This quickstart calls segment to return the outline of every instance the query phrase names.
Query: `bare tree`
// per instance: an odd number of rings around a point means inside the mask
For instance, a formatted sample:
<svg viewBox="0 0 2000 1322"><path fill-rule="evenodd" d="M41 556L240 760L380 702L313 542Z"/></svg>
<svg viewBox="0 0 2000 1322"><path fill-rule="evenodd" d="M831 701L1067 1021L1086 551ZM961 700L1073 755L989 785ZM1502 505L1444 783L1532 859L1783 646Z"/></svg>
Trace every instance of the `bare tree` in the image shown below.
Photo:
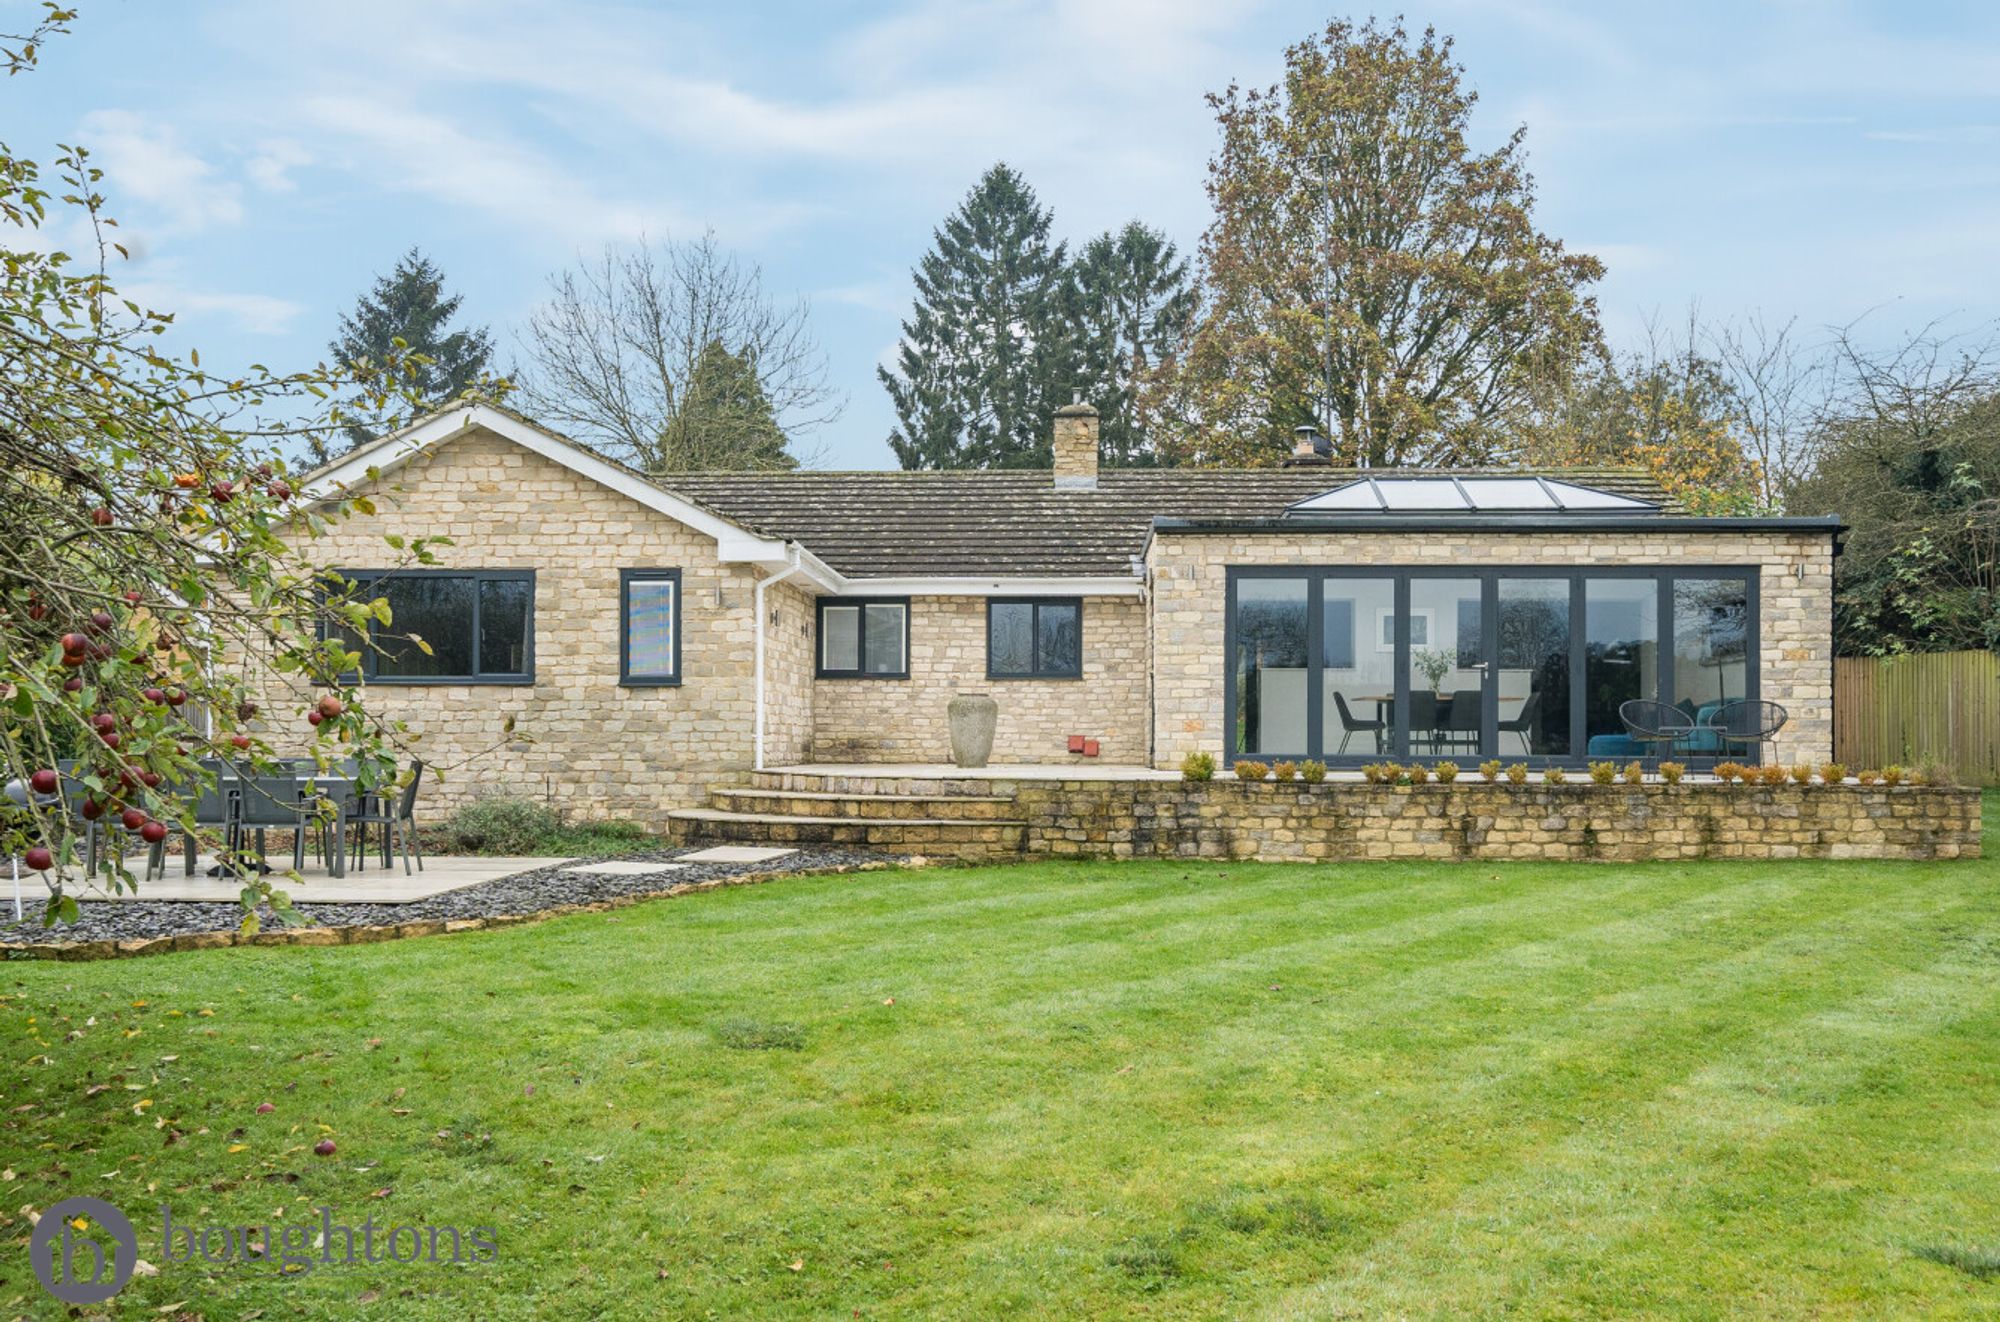
<svg viewBox="0 0 2000 1322"><path fill-rule="evenodd" d="M811 334L807 300L781 304L766 295L759 268L735 258L708 233L698 240L607 247L602 257L550 276L550 298L532 313L520 338L530 364L521 372L517 398L536 417L648 472L795 467L799 461L786 444L838 417L846 401L828 382L826 357Z"/></svg>
<svg viewBox="0 0 2000 1322"><path fill-rule="evenodd" d="M1772 510L1782 509L1788 494L1814 470L1841 373L1835 345L1809 343L1800 335L1795 318L1780 324L1765 321L1761 314L1752 314L1739 323L1725 323L1707 331L1708 351L1721 370L1729 397L1729 410L1744 453L1758 467L1759 505Z"/></svg>

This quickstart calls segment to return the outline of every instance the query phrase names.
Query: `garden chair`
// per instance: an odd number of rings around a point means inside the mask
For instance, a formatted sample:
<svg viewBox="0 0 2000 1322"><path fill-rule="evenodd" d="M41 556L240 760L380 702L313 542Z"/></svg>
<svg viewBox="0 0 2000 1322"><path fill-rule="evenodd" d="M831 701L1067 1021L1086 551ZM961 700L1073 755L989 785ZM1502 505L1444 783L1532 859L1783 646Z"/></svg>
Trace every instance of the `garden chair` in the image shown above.
<svg viewBox="0 0 2000 1322"><path fill-rule="evenodd" d="M1757 700L1736 700L1721 704L1708 719L1706 728L1713 731L1723 745L1756 746L1758 760L1762 760L1762 746L1771 741L1788 720L1788 711L1776 702Z"/></svg>
<svg viewBox="0 0 2000 1322"><path fill-rule="evenodd" d="M1455 690L1443 717L1437 743L1439 747L1476 753L1480 737L1482 692L1476 689Z"/></svg>
<svg viewBox="0 0 2000 1322"><path fill-rule="evenodd" d="M1513 718L1498 722L1497 729L1499 734L1514 733L1520 739L1522 756L1531 755L1531 734L1538 716L1542 696L1539 690L1531 693Z"/></svg>
<svg viewBox="0 0 2000 1322"><path fill-rule="evenodd" d="M1693 735L1696 727L1682 708L1653 700L1633 699L1620 705L1619 716L1633 739L1642 743L1665 744L1667 756L1671 757L1678 745L1685 745Z"/></svg>
<svg viewBox="0 0 2000 1322"><path fill-rule="evenodd" d="M1383 736L1388 724L1382 719L1366 720L1354 717L1343 693L1336 690L1333 694L1342 729L1342 738L1337 753L1345 753L1352 737L1358 733L1372 734L1376 753L1382 752Z"/></svg>
<svg viewBox="0 0 2000 1322"><path fill-rule="evenodd" d="M1409 695L1408 743L1410 752L1414 754L1418 748L1420 731L1425 737L1423 742L1428 749L1434 750L1437 745L1440 700L1435 693L1426 689L1413 689Z"/></svg>
<svg viewBox="0 0 2000 1322"><path fill-rule="evenodd" d="M416 838L414 807L420 788L424 766L421 760L412 760L410 781L400 791L366 796L346 818L348 824L357 828L352 851L356 860L365 862L369 830L374 825L383 828L383 861L385 867L391 866L395 852L400 847L406 875L410 874L411 854L414 846L417 870L423 870L421 844Z"/></svg>
<svg viewBox="0 0 2000 1322"><path fill-rule="evenodd" d="M300 800L298 779L289 774L276 776L245 776L240 779L236 807L238 846L247 833L254 831L255 851L260 869L268 868L265 858L266 831L271 828L287 828L293 831L293 871L303 869L308 809Z"/></svg>

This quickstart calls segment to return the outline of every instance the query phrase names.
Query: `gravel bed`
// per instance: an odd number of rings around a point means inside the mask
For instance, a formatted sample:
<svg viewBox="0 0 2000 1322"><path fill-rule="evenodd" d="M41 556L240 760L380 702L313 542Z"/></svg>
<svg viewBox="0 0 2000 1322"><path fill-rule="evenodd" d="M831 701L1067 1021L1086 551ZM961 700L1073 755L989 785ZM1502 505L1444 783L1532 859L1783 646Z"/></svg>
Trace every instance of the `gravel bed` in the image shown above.
<svg viewBox="0 0 2000 1322"><path fill-rule="evenodd" d="M592 902L749 873L825 871L890 861L883 855L853 850L805 847L783 857L760 863L690 863L657 873L626 876L564 872L563 868L608 861L668 862L711 845L575 859L560 865L519 873L402 904L298 904L294 911L323 926L376 925L432 919L458 919L530 914L560 905ZM24 890L25 921L14 925L10 892L0 902L0 946L113 939L135 939L238 929L243 913L237 904L193 901L82 900L77 924L43 928L36 908L47 893L29 894ZM280 925L267 908L259 914L268 930Z"/></svg>

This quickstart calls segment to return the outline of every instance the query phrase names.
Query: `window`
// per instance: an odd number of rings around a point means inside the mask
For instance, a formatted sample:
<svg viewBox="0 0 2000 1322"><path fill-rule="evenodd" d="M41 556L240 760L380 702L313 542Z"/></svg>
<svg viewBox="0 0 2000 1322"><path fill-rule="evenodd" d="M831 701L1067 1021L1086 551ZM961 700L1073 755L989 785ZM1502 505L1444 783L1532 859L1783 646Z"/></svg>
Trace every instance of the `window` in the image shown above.
<svg viewBox="0 0 2000 1322"><path fill-rule="evenodd" d="M817 674L823 678L903 679L908 677L908 599L822 598L818 607L819 656Z"/></svg>
<svg viewBox="0 0 2000 1322"><path fill-rule="evenodd" d="M626 569L620 571L621 607L621 640L620 683L629 686L663 686L680 684L680 571L676 569Z"/></svg>
<svg viewBox="0 0 2000 1322"><path fill-rule="evenodd" d="M361 675L371 682L390 684L462 683L529 684L533 682L533 603L535 578L533 570L431 571L389 571L340 571L358 584L359 597L382 596L390 606L392 623L372 625L368 646L351 634L344 640L361 654Z"/></svg>
<svg viewBox="0 0 2000 1322"><path fill-rule="evenodd" d="M1053 599L990 600L988 606L988 677L995 679L1028 678L1081 678L1081 602L1079 598Z"/></svg>

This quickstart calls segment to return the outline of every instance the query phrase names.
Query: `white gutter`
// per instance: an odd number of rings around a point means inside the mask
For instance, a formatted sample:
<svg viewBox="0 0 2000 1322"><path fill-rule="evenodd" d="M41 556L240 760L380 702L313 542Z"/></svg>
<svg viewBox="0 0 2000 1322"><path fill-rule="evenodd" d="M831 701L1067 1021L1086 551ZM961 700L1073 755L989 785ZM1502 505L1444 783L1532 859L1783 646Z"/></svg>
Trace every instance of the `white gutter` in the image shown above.
<svg viewBox="0 0 2000 1322"><path fill-rule="evenodd" d="M755 633L754 684L755 694L753 769L760 771L765 768L766 695L765 686L766 622L765 594L768 587L790 577L805 567L797 543L790 543L790 564L780 572L761 578L754 587Z"/></svg>

